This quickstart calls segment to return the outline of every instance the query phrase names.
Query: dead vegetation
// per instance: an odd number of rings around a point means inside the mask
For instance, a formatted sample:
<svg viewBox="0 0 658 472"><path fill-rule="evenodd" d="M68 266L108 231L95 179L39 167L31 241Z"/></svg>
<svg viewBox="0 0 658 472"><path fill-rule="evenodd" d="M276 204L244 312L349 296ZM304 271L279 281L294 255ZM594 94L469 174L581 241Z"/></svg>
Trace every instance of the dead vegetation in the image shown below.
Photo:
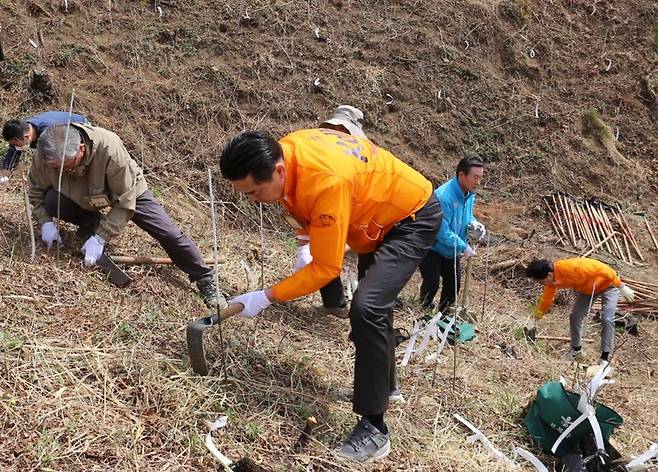
<svg viewBox="0 0 658 472"><path fill-rule="evenodd" d="M652 2L428 1L367 4L354 1L304 2L69 2L67 13L59 2L2 3L4 61L0 61L0 90L3 119L41 111L43 106L27 94L32 69L43 62L61 93L52 106L64 109L70 88L76 88L75 110L119 134L146 171L151 188L177 222L210 255L212 246L206 177L226 136L245 128L263 128L278 134L316 123L338 103L349 102L366 110L366 133L439 183L451 175L457 158L466 151L478 152L489 164L480 210L489 228L503 240L480 252L474 273L472 304L484 310L477 340L460 348L458 379L453 385L451 352L445 351L437 370L419 360L399 373L407 404L393 407L387 418L393 432L393 454L381 464L370 468L336 462L332 449L354 423L350 404L339 401L338 390L351 384L353 353L346 320L320 317L311 310L319 296L271 309L256 321L233 320L225 325L228 384L217 376L193 377L185 352L184 329L187 321L207 314L181 273L174 268L130 267L134 283L125 291L108 286L99 273L83 271L74 237L68 231L59 259L39 246L33 263L19 177L0 189L0 343L1 469L9 470L218 470L202 441L211 422L227 414L228 426L214 434L220 450L233 459L249 457L269 471L505 470L478 447L465 444L466 433L451 417L457 411L476 425L507 455L516 446L532 448L518 418L530 395L545 381L575 374L557 361L565 343L543 339L531 345L521 336L529 307L539 292L522 277L522 266L531 256L562 257L538 197L556 190L599 198L612 195L648 212L657 192L654 105L642 100L641 80L655 70L655 60L635 52L652 48L656 7ZM257 209L222 185L216 195L223 203L221 282L230 296L259 286L262 260L266 284L292 270L293 248L273 209L265 212L266 244L261 249ZM620 333L615 358L620 383L606 391L603 400L623 416L626 424L615 434L618 448L627 456L646 449L658 431L656 376L656 324L642 321L639 339ZM617 134L626 158L636 164L615 175L606 153L582 134L582 114L594 106L605 119L601 130ZM157 244L133 227L110 247L115 254L159 256ZM648 259L646 267L619 266L621 273L648 282L657 260L649 240L637 240ZM396 326L409 328L420 313L415 304L417 275L403 294L410 308L396 314ZM567 301L547 317L546 333L566 336ZM307 447L299 452L292 451L309 414L319 422ZM220 371L219 342L215 339L207 346L214 373ZM25 39L40 27L45 37L39 56ZM597 350L597 325L589 323L589 353ZM25 31L25 35L5 35L6 31Z"/></svg>

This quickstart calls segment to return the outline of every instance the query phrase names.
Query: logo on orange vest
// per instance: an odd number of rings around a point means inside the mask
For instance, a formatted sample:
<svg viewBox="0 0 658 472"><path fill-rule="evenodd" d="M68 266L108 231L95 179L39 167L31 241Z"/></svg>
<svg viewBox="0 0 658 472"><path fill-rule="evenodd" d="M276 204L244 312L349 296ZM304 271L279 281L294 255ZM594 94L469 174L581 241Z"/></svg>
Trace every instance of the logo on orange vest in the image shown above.
<svg viewBox="0 0 658 472"><path fill-rule="evenodd" d="M327 214L321 214L319 217L320 222L321 226L326 227L328 227L334 225L336 221L335 217L332 216Z"/></svg>

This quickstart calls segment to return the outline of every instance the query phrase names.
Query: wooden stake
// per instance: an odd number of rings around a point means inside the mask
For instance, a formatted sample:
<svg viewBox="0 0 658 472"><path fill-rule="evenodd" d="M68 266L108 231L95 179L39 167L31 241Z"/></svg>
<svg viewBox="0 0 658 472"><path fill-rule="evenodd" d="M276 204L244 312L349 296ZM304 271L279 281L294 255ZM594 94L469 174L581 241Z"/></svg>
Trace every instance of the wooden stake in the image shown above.
<svg viewBox="0 0 658 472"><path fill-rule="evenodd" d="M564 201L565 200L561 194L558 194L558 199L559 201L565 216L565 218L573 246L576 247L576 240L572 224L571 223L571 218L569 213L567 210L567 206Z"/></svg>
<svg viewBox="0 0 658 472"><path fill-rule="evenodd" d="M609 235L608 235L604 240L600 242L594 247L589 250L580 256L581 257L586 257L588 256L597 249L599 248L617 233L613 233Z"/></svg>
<svg viewBox="0 0 658 472"><path fill-rule="evenodd" d="M622 260L626 262L626 259L623 252L620 241L618 240L616 234L612 240L614 243L618 253L618 255ZM610 220L605 209L606 208L601 207L601 213L609 231L615 233L613 228Z"/></svg>
<svg viewBox="0 0 658 472"><path fill-rule="evenodd" d="M595 207L587 202L586 203L588 208L596 222L603 237L606 237L611 234L607 229L602 219L601 215L597 212ZM614 244L606 241L605 245L608 252L612 255L613 251Z"/></svg>
<svg viewBox="0 0 658 472"><path fill-rule="evenodd" d="M646 216L643 216L644 221L650 236L656 249L657 251L658 249L658 243L656 239L647 219Z"/></svg>
<svg viewBox="0 0 658 472"><path fill-rule="evenodd" d="M625 227L626 233L630 241L639 257L642 262L646 262L644 258L640 251L639 247L630 227L618 203L617 204L617 208L622 222Z"/></svg>

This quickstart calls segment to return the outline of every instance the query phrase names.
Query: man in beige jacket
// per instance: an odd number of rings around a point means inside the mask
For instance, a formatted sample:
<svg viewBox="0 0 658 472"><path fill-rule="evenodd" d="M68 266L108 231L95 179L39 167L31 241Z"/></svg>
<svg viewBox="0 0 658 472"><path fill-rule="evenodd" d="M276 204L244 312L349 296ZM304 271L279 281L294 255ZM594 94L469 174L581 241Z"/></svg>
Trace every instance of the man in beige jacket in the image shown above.
<svg viewBox="0 0 658 472"><path fill-rule="evenodd" d="M48 247L61 239L53 219L57 217L78 226L77 235L86 241L82 247L86 267L94 266L103 253L105 244L122 231L130 220L158 241L175 264L188 275L191 281L196 282L203 300L209 306L226 303L216 288L212 271L204 262L199 249L174 223L148 188L141 169L131 157L120 138L112 132L105 129L84 124L71 123L70 127L59 125L49 127L41 134L28 177L30 201L35 219L41 226L42 239ZM59 186L59 173L62 166L64 171ZM110 208L105 214L99 211Z"/></svg>

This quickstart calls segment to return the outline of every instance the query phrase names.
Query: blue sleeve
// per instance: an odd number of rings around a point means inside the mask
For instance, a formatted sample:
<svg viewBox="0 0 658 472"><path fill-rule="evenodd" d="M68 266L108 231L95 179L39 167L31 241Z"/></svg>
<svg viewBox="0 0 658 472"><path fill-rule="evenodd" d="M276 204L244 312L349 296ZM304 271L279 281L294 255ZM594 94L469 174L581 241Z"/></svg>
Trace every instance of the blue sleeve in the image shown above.
<svg viewBox="0 0 658 472"><path fill-rule="evenodd" d="M3 161L2 166L2 170L11 170L15 168L18 164L20 160L21 155L21 151L17 151L14 146L9 146L6 154Z"/></svg>
<svg viewBox="0 0 658 472"><path fill-rule="evenodd" d="M467 243L454 232L450 226L450 222L452 221L454 215L454 211L450 202L446 202L442 199L439 200L442 208L443 214L441 226L438 235L438 241L444 246L452 248L456 247L457 255L461 254L467 248Z"/></svg>

